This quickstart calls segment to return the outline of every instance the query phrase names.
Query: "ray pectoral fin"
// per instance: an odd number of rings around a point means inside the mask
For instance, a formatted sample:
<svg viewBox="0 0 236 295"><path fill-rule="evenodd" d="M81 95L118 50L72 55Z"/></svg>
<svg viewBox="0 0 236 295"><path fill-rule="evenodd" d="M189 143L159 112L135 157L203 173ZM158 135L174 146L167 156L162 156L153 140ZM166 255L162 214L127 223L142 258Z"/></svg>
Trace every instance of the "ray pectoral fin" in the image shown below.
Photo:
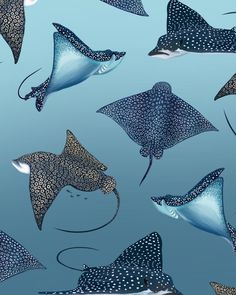
<svg viewBox="0 0 236 295"><path fill-rule="evenodd" d="M98 160L83 147L74 135L70 130L67 130L67 134L66 143L63 152L63 154L69 155L78 158L76 159L84 164L86 164L102 171L108 170L107 169L107 167L102 163Z"/></svg>
<svg viewBox="0 0 236 295"><path fill-rule="evenodd" d="M195 28L211 28L211 26L203 19L201 15L186 5L177 0L170 0L168 5L167 12L168 10L167 27L167 31L170 32L178 31L182 29Z"/></svg>
<svg viewBox="0 0 236 295"><path fill-rule="evenodd" d="M14 1L4 0L0 2L1 7L1 16L0 33L11 49L14 57L15 63L17 63L19 58L22 46L24 34L25 21L24 8L23 2L22 0Z"/></svg>
<svg viewBox="0 0 236 295"><path fill-rule="evenodd" d="M36 222L40 230L42 229L42 225L44 217L53 202L60 191L66 184L61 178L57 177L45 169L38 169L31 166L30 181L30 191L31 201Z"/></svg>
<svg viewBox="0 0 236 295"><path fill-rule="evenodd" d="M116 197L117 201L117 207L115 213L111 219L109 221L102 225L98 227L92 229L86 230L71 230L56 228L57 230L69 233L86 233L96 231L105 227L111 223L113 222L113 221L116 217L119 211L120 205L120 197L118 192L115 188L113 191Z"/></svg>

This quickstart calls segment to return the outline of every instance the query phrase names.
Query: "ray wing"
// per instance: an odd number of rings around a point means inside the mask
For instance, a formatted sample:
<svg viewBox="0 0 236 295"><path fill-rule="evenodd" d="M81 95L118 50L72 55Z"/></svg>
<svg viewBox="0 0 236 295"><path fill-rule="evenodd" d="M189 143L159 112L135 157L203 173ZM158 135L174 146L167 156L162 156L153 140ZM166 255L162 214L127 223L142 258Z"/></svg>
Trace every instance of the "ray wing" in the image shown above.
<svg viewBox="0 0 236 295"><path fill-rule="evenodd" d="M0 280L1 282L13 276L17 275L21 273L29 270L40 269L45 269L45 267L37 260L20 244L18 242L2 231L0 231Z"/></svg>
<svg viewBox="0 0 236 295"><path fill-rule="evenodd" d="M119 9L135 14L143 16L148 16L148 15L144 9L143 5L141 0L99 0L101 1L108 4L113 6Z"/></svg>
<svg viewBox="0 0 236 295"><path fill-rule="evenodd" d="M230 79L220 90L215 97L214 101L215 100L216 100L220 98L225 96L230 95L236 94L236 74L234 74Z"/></svg>
<svg viewBox="0 0 236 295"><path fill-rule="evenodd" d="M85 149L79 142L71 131L67 130L67 136L66 143L64 148L63 153L73 157L76 157L79 162L86 167L88 166L97 169L104 171L108 168L98 160Z"/></svg>
<svg viewBox="0 0 236 295"><path fill-rule="evenodd" d="M65 178L60 175L60 169L56 169L55 164L52 169L46 166L45 162L43 165L38 164L38 165L31 164L30 171L30 182L29 186L31 201L36 222L40 230L42 229L42 225L45 215L55 199L62 188L67 185Z"/></svg>
<svg viewBox="0 0 236 295"><path fill-rule="evenodd" d="M177 0L170 0L168 4L167 13L168 13L167 20L167 32L169 33L179 31L179 30L199 28L206 29L212 28L202 17L202 16L192 9L186 5Z"/></svg>
<svg viewBox="0 0 236 295"><path fill-rule="evenodd" d="M19 58L23 41L25 25L24 2L24 0L0 0L0 33L11 49L14 57L15 63L17 63Z"/></svg>
<svg viewBox="0 0 236 295"><path fill-rule="evenodd" d="M158 233L154 232L147 236L128 247L110 266L113 267L141 267L146 268L151 270L162 271L162 243L161 238Z"/></svg>

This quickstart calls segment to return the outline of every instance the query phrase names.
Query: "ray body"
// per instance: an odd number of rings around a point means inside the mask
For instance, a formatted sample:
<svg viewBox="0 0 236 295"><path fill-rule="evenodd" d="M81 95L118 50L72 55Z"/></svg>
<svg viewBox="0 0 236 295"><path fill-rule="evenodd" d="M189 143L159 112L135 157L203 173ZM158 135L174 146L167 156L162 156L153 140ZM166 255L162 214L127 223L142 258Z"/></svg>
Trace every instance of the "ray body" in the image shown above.
<svg viewBox="0 0 236 295"><path fill-rule="evenodd" d="M13 54L15 63L18 62L21 51L24 36L25 24L24 1L25 0L0 0L0 33L11 49Z"/></svg>
<svg viewBox="0 0 236 295"><path fill-rule="evenodd" d="M20 244L8 235L2 231L0 231L0 282L1 282L9 278L29 270L40 269L45 269L45 267L37 260Z"/></svg>
<svg viewBox="0 0 236 295"><path fill-rule="evenodd" d="M148 16L148 15L144 9L143 5L141 0L99 0L101 1L108 4L113 6L124 11L142 16Z"/></svg>
<svg viewBox="0 0 236 295"><path fill-rule="evenodd" d="M120 125L132 140L141 146L140 154L144 157L150 157L149 171L153 157L157 159L161 158L165 149L168 149L186 139L201 133L209 131L217 131L217 129L208 121L199 112L186 102L172 93L171 86L165 82L158 82L150 90L125 98L121 99L101 108L96 112L104 114L113 119L116 123Z"/></svg>
<svg viewBox="0 0 236 295"><path fill-rule="evenodd" d="M116 183L114 178L106 175L104 171L108 168L100 162L85 149L78 141L72 133L68 129L66 143L62 154L58 155L47 152L38 152L25 155L12 162L13 166L20 172L30 174L30 182L29 186L31 201L36 221L39 229L41 230L44 217L53 202L63 187L69 185L81 191L88 192L95 191L99 189L104 193L109 193L114 192L118 200L118 208L119 206L119 196L116 190ZM113 220L117 213L116 213L112 220Z"/></svg>
<svg viewBox="0 0 236 295"><path fill-rule="evenodd" d="M168 216L176 219L181 218L196 227L204 231L220 236L228 241L233 247L235 251L236 249L235 229L226 221L224 212L223 197L223 179L220 175L224 169L219 169L212 172L205 177L191 190L183 196L175 196L167 195L163 197L153 197L152 199L157 209L162 213Z"/></svg>
<svg viewBox="0 0 236 295"><path fill-rule="evenodd" d="M190 52L195 53L236 53L236 33L235 28L231 29L226 29L214 28L207 23L196 11L176 0L170 0L168 4L167 13L167 34L160 37L156 47L148 55L166 59L182 55Z"/></svg>
<svg viewBox="0 0 236 295"><path fill-rule="evenodd" d="M58 292L40 292L40 294L141 294L139 295L156 294L161 295L168 294L173 295L175 294L182 295L175 287L170 276L164 273L162 269L162 244L160 236L154 232L135 243L126 249L114 262L107 266L93 267L85 267L85 268L78 282L78 286L73 290Z"/></svg>
<svg viewBox="0 0 236 295"><path fill-rule="evenodd" d="M52 71L50 77L44 82L37 87L33 87L31 92L30 92L24 97L19 96L25 100L32 98L36 98L36 107L38 111L41 111L49 95L53 93L80 83L86 80L93 75L100 75L108 73L117 67L123 59L125 52L117 52L109 50L101 51L94 51L90 48L72 32L68 29L59 24L53 24L58 31L59 32L54 33L54 54ZM19 88L20 90L22 83Z"/></svg>
<svg viewBox="0 0 236 295"><path fill-rule="evenodd" d="M224 285L214 282L211 282L210 284L214 290L216 295L236 295L236 288L230 287L228 287Z"/></svg>

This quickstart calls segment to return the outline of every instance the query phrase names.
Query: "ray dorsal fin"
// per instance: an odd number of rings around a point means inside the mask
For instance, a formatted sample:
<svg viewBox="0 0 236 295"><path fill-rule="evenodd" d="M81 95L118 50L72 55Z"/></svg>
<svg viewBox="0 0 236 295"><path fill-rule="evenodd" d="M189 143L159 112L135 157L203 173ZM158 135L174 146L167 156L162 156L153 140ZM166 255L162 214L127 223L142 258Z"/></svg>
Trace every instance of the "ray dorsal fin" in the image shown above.
<svg viewBox="0 0 236 295"><path fill-rule="evenodd" d="M156 271L162 271L162 243L161 238L158 233L154 232L147 236L130 246L125 250L123 252L110 266L113 267L142 267Z"/></svg>
<svg viewBox="0 0 236 295"><path fill-rule="evenodd" d="M185 29L207 28L211 28L211 26L203 19L201 15L186 5L185 5L177 0L170 0L168 4L167 13L168 13L167 20L167 33L179 31Z"/></svg>
<svg viewBox="0 0 236 295"><path fill-rule="evenodd" d="M77 158L80 162L85 164L87 166L91 167L91 166L95 168L103 171L107 170L107 167L98 160L85 149L79 142L74 135L70 130L67 130L67 137L65 146L63 152L63 154L66 154Z"/></svg>

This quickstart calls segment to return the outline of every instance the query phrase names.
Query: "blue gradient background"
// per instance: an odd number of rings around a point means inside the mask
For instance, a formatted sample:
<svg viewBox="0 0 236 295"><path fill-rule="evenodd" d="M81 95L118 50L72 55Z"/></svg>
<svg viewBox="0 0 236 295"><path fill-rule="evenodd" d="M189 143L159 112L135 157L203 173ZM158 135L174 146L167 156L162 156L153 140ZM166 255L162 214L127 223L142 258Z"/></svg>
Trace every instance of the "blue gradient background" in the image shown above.
<svg viewBox="0 0 236 295"><path fill-rule="evenodd" d="M158 37L166 32L166 12L167 0L143 0L145 8L150 17L141 17L124 12L97 0L39 0L35 6L26 8L26 29L20 62L14 66L10 50L4 41L0 40L1 54L0 58L1 92L0 124L1 138L0 169L1 180L0 193L1 198L0 215L1 228L21 243L47 267L46 271L39 270L26 272L0 284L0 294L9 295L18 294L33 295L42 290L67 290L75 287L80 273L66 269L57 264L55 257L58 251L66 247L77 246L90 246L99 248L100 252L82 251L73 251L64 256L65 262L78 268L84 263L92 266L108 264L114 260L124 248L152 231L158 231L163 240L164 271L172 276L176 286L185 295L214 294L208 283L212 280L236 287L236 257L231 248L223 239L196 229L183 221L177 221L160 214L154 207L149 198L154 195L170 194L183 194L187 191L209 172L217 168L225 167L224 203L227 219L236 226L236 173L235 158L236 140L227 126L223 114L224 108L235 127L236 125L235 109L236 105L235 97L226 97L214 103L213 98L224 83L236 72L236 54L206 55L191 54L171 60L161 60L148 57L147 53L156 45ZM29 181L27 175L19 174L11 164L11 160L27 153L41 150L60 153L64 146L66 129L70 129L87 149L109 167L108 174L116 177L122 202L119 216L109 227L93 233L85 234L68 234L56 231L55 227L74 229L86 229L103 223L111 217L115 209L115 200L113 195L105 196L100 192L90 193L82 193L80 197L71 198L64 188L46 215L41 233L36 227L31 206L28 187ZM121 128L110 119L100 114L96 114L97 109L117 99L149 89L158 81L168 81L172 86L173 92L196 108L218 128L221 132L209 132L190 139L166 151L162 159L155 161L149 176L141 188L138 184L147 166L147 160L139 156L139 147L131 141ZM51 22L58 22L71 29L93 49L113 49L127 52L125 59L116 70L106 75L93 77L79 85L51 95L41 113L36 112L34 100L26 102L20 100L17 96L17 87L26 75L40 67L44 68L26 84L23 91L28 91L30 86L37 86L47 78L51 71L53 51L52 35L55 30ZM222 13L236 9L235 0L215 1L202 1L184 0L183 2L202 14L213 27L232 28L236 23L236 15L222 17Z"/></svg>

